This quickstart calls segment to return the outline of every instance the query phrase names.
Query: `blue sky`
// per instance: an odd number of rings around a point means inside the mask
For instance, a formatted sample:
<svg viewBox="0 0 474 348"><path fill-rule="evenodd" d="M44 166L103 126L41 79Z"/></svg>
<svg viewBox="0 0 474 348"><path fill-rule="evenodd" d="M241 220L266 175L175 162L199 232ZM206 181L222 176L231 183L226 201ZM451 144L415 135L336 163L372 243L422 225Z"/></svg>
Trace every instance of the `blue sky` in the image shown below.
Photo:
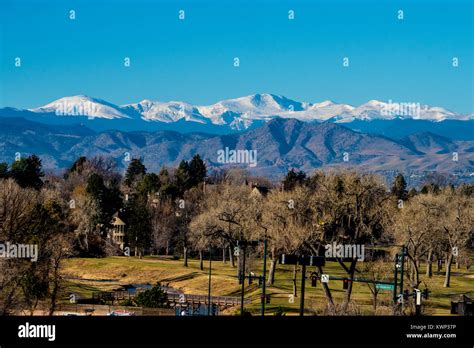
<svg viewBox="0 0 474 348"><path fill-rule="evenodd" d="M1 55L0 106L35 107L67 95L84 94L119 104L137 102L143 99L162 100L180 100L198 104L209 104L223 99L263 92L279 94L301 101L316 102L328 99L358 105L372 99L412 102L442 106L457 112L474 113L473 90L473 2L469 0L374 0L370 1L328 0L324 1L282 0L169 0L2 0L0 4L0 51ZM22 68L14 67L14 57L21 57ZM350 57L350 66L346 69L342 65L343 57ZM131 57L131 67L125 68L122 61L126 57ZM185 21L178 20L178 10L185 10ZM233 67L233 57L240 57L240 68ZM459 57L459 67L452 68L452 57ZM76 10L76 20L69 20L69 10ZM288 10L295 10L295 20L288 20ZM404 20L397 20L397 12L404 10Z"/></svg>

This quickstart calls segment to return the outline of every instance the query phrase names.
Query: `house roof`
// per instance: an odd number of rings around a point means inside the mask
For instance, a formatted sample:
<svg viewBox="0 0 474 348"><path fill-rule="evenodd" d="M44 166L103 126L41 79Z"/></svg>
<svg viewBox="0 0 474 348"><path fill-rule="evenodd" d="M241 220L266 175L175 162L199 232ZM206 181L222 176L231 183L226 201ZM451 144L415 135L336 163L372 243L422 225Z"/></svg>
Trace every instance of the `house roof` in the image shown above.
<svg viewBox="0 0 474 348"><path fill-rule="evenodd" d="M266 196L269 190L268 188L263 186L253 185L252 192L252 194L258 194L262 196Z"/></svg>
<svg viewBox="0 0 474 348"><path fill-rule="evenodd" d="M111 224L115 226L120 226L120 225L124 226L126 225L118 216L114 216L112 221Z"/></svg>

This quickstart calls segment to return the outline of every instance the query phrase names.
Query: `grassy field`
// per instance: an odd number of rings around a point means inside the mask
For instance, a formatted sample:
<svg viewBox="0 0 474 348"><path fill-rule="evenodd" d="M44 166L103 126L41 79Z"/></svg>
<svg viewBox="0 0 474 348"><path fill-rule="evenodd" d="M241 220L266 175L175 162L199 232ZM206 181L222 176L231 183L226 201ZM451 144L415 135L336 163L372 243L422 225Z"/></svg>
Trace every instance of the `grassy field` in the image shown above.
<svg viewBox="0 0 474 348"><path fill-rule="evenodd" d="M89 298L94 290L110 290L124 284L148 283L153 284L159 281L163 285L179 289L189 294L207 294L208 284L208 260L204 264L204 271L199 270L199 261L190 259L188 267L183 267L183 261L164 257L149 257L140 259L133 257L110 257L98 259L88 258L74 258L65 261L63 272L66 290ZM451 298L462 293L474 298L474 270L458 269L453 267L450 288L443 288L444 274L434 274L432 278L421 276L431 292L429 300L425 301L424 313L430 315L449 315ZM267 305L267 314L274 312L280 307L288 315L298 314L299 297L295 298L294 304L289 303L289 296L292 292L292 282L293 266L278 265L274 285L267 287L267 293L271 295L271 303ZM212 266L212 295L239 296L241 287L236 279L236 268L232 268L229 263L225 264L221 261L213 261ZM308 278L306 282L305 306L308 313L323 314L326 302L320 282L315 288L311 287L311 282ZM356 309L362 314L369 315L373 314L371 293L366 283L354 283L352 298ZM247 310L255 314L259 313L261 288L255 283L249 286L246 282L245 297L252 299L252 303L246 306ZM391 291L380 291L378 299L380 304L377 314L392 314L389 307L392 295ZM331 279L329 285L336 300L340 303L345 291L342 287L342 281ZM346 276L340 265L334 262L327 262L324 271L333 276ZM261 274L262 263L254 260L252 270L257 274ZM297 282L299 296L301 275L298 271ZM226 314L238 313L239 308L231 308ZM307 278L313 270L311 266L307 268ZM422 265L422 275L425 269Z"/></svg>

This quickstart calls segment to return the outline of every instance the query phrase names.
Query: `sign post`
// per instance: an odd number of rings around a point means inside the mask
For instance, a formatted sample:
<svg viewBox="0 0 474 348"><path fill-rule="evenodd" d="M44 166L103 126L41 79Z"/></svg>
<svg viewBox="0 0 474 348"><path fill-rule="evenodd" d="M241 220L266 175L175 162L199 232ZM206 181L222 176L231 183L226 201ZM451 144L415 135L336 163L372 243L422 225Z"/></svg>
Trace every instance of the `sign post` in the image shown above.
<svg viewBox="0 0 474 348"><path fill-rule="evenodd" d="M241 293L241 309L240 307L241 316L245 315L244 314L244 297L245 277L245 265L246 255L245 257L246 251L245 244L243 244L242 247L242 258L243 256L241 275L242 280Z"/></svg>
<svg viewBox="0 0 474 348"><path fill-rule="evenodd" d="M247 245L254 246L258 245L258 241L237 240L237 244L239 248L242 247L242 251L241 249L242 254L240 254L240 250L238 255L242 255L242 268L240 273L239 276L242 282L241 293L241 306L240 311L242 317L244 314L244 300L245 278L245 271L246 251L246 247Z"/></svg>
<svg viewBox="0 0 474 348"><path fill-rule="evenodd" d="M302 265L302 271L301 278L302 276L301 283L301 287L300 306L300 316L304 316L304 301L305 287L306 269L306 262L303 262Z"/></svg>
<svg viewBox="0 0 474 348"><path fill-rule="evenodd" d="M264 252L263 269L263 273L262 278L263 276L262 290L261 309L261 315L264 316L265 314L265 305L267 300L266 299L266 273L267 253L267 240L265 237L264 244Z"/></svg>
<svg viewBox="0 0 474 348"><path fill-rule="evenodd" d="M394 291L392 290L396 287L392 284L382 284L376 283L376 289L383 290L387 290Z"/></svg>
<svg viewBox="0 0 474 348"><path fill-rule="evenodd" d="M209 249L209 271L208 290L208 314L210 317L211 313L211 288L212 262L212 246L210 246Z"/></svg>
<svg viewBox="0 0 474 348"><path fill-rule="evenodd" d="M406 252L405 251L405 246L402 246L401 262L400 267L401 271L400 272L400 294L403 294L404 272L404 264Z"/></svg>
<svg viewBox="0 0 474 348"><path fill-rule="evenodd" d="M398 270L399 262L398 264L399 259L399 255L397 254L396 254L395 258L395 262L394 279L393 297L393 302L396 303L397 301L397 285L396 287L398 280Z"/></svg>

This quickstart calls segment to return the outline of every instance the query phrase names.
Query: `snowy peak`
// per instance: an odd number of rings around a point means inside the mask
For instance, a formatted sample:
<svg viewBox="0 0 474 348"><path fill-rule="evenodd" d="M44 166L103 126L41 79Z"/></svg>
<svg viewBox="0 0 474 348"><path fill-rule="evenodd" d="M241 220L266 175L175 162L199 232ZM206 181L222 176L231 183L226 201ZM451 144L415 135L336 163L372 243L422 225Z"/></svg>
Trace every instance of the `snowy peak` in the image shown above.
<svg viewBox="0 0 474 348"><path fill-rule="evenodd" d="M284 116L295 111L300 111L304 110L302 103L280 96L269 94L255 94L247 96L233 99L224 100L209 106L200 106L199 109L202 114L213 119L223 121L219 115L226 113L231 113L247 119L267 119L276 116Z"/></svg>
<svg viewBox="0 0 474 348"><path fill-rule="evenodd" d="M318 103L316 103L312 105L315 108L320 108L329 107L335 104L334 102L330 100L328 100Z"/></svg>
<svg viewBox="0 0 474 348"><path fill-rule="evenodd" d="M103 118L107 119L128 118L130 117L118 106L110 103L103 100L90 97L83 95L76 95L78 96L63 97L44 106L33 109L29 111L40 113L54 113L58 116L86 116L90 118Z"/></svg>
<svg viewBox="0 0 474 348"><path fill-rule="evenodd" d="M182 119L189 121L201 123L208 123L207 119L199 113L197 107L187 103L174 101L168 102L159 102L147 100L144 100L138 103L126 105L124 108L131 109L139 113L144 120L151 121L156 121L168 123L176 122Z"/></svg>
<svg viewBox="0 0 474 348"><path fill-rule="evenodd" d="M276 95L270 94L256 94L249 96L235 99L241 101L245 104L251 104L255 108L263 111L261 112L267 112L270 110L277 110L281 112L287 112L292 110L294 111L298 111L302 110L302 103L289 99L283 96Z"/></svg>
<svg viewBox="0 0 474 348"><path fill-rule="evenodd" d="M368 120L373 119L394 119L396 118L434 121L453 120L466 120L473 119L472 115L466 115L458 114L441 107L434 107L412 102L411 103L405 102L400 103L389 100L388 102L384 102L376 100L370 100L370 101L354 109L353 115L357 119L364 119Z"/></svg>

